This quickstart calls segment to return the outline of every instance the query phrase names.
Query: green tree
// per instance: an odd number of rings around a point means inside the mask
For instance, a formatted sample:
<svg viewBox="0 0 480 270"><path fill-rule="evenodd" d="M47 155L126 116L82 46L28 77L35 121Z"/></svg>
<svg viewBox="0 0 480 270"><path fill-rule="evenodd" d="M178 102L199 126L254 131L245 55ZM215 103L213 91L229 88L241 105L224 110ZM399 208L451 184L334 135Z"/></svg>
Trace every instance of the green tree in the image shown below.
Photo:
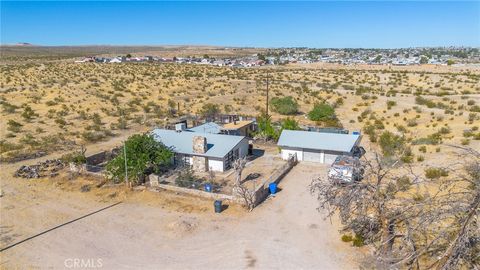
<svg viewBox="0 0 480 270"><path fill-rule="evenodd" d="M274 128L271 121L271 117L265 114L263 114L258 117L257 116L258 130L256 136L260 137L266 140L278 140L280 133L277 129Z"/></svg>
<svg viewBox="0 0 480 270"><path fill-rule="evenodd" d="M325 121L330 120L335 118L335 113L333 107L328 104L324 103L318 103L316 104L315 104L313 109L308 113L308 118L313 121Z"/></svg>
<svg viewBox="0 0 480 270"><path fill-rule="evenodd" d="M427 64L428 62L428 58L424 56L422 56L419 62L421 63L419 64Z"/></svg>
<svg viewBox="0 0 480 270"><path fill-rule="evenodd" d="M217 104L207 103L208 104L204 104L199 112L202 117L207 118L211 118L215 116L220 113L220 109L218 105Z"/></svg>
<svg viewBox="0 0 480 270"><path fill-rule="evenodd" d="M280 113L278 114L287 115L292 115L297 113L298 111L298 104L294 98L290 96L286 96L288 97L279 98L281 97L275 97L271 99L270 103L270 107L271 107L273 111Z"/></svg>
<svg viewBox="0 0 480 270"><path fill-rule="evenodd" d="M455 61L451 59L450 58L447 62L447 66L448 64L449 66L455 64Z"/></svg>
<svg viewBox="0 0 480 270"><path fill-rule="evenodd" d="M128 138L124 146L126 151L127 161L127 171L129 180L137 184L147 169L151 169L155 172L160 172L162 168L171 164L173 153L170 148L167 147L162 143L154 139L152 134L137 134ZM110 177L116 182L124 181L125 177L125 156L122 151L121 153L107 164L106 169Z"/></svg>

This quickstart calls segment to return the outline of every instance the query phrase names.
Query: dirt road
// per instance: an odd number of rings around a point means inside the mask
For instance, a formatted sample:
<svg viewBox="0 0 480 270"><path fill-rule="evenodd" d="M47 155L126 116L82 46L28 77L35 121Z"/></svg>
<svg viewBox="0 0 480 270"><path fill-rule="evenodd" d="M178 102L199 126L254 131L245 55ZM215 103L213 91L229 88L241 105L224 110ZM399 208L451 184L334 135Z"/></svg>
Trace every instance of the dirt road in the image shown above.
<svg viewBox="0 0 480 270"><path fill-rule="evenodd" d="M275 198L271 198L251 213L246 214L240 213L232 206L221 214L215 214L210 202L197 201L203 211L184 211L187 207L173 210L160 204L142 202L142 200L128 200L121 204L38 237L1 253L1 268L32 268L75 269L82 268L123 269L287 269L355 269L355 258L361 258L358 251L341 242L337 228L316 211L316 200L309 194L308 185L313 175L322 173L325 168L304 163L296 166L279 185L280 191ZM61 206L64 220L104 207L106 203L88 201L86 205L78 195L68 197L70 204ZM49 209L44 209L43 216L37 213L34 218L45 222L32 222L37 231L47 228ZM147 196L164 196L160 193ZM74 215L67 214L71 208ZM57 198L60 202L68 198ZM10 229L15 232L17 225Z"/></svg>

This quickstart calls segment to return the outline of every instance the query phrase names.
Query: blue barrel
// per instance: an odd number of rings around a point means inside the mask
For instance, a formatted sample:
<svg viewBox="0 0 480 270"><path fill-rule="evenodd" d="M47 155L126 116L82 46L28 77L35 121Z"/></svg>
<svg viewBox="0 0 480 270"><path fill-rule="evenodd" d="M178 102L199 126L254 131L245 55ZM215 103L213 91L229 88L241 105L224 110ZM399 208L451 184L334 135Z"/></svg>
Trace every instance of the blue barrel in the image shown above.
<svg viewBox="0 0 480 270"><path fill-rule="evenodd" d="M210 183L206 183L204 187L206 192L212 192L212 185Z"/></svg>
<svg viewBox="0 0 480 270"><path fill-rule="evenodd" d="M272 183L269 184L269 190L271 194L276 194L277 190L277 184L272 182Z"/></svg>
<svg viewBox="0 0 480 270"><path fill-rule="evenodd" d="M353 131L352 134L355 135L360 135L360 132L358 131Z"/></svg>
<svg viewBox="0 0 480 270"><path fill-rule="evenodd" d="M214 205L215 213L221 213L222 209L222 201L220 200L215 200Z"/></svg>

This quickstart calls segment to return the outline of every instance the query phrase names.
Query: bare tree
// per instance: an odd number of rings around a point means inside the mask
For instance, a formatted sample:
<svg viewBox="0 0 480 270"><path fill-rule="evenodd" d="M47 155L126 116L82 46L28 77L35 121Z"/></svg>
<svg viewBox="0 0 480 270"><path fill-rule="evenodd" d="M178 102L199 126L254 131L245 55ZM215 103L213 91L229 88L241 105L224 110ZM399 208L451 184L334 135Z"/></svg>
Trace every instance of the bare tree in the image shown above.
<svg viewBox="0 0 480 270"><path fill-rule="evenodd" d="M438 214L450 219L445 230L446 240L440 243L442 253L433 265L437 269L452 269L459 265L472 269L480 269L480 221L479 217L480 211L480 152L469 148L457 147L461 149L463 153L467 158L462 160L459 164L464 169L454 166L451 171L454 172L453 177L443 181L441 188L448 191L444 195L439 197L438 209L434 209Z"/></svg>
<svg viewBox="0 0 480 270"><path fill-rule="evenodd" d="M250 210L248 211L252 211L255 205L255 191L251 190L242 183L242 174L244 167L245 169L246 162L246 158L242 158L234 161L233 165L235 172L235 181L233 189L233 194L243 199L245 203L245 206Z"/></svg>
<svg viewBox="0 0 480 270"><path fill-rule="evenodd" d="M233 167L235 171L235 184L233 185L237 186L241 184L241 178L244 167L245 169L246 162L246 158L239 158L233 162Z"/></svg>
<svg viewBox="0 0 480 270"><path fill-rule="evenodd" d="M327 216L332 216L338 212L343 226L342 231L353 232L374 248L375 263L378 268L391 268L406 267L410 269L454 269L462 266L472 269L479 269L479 221L478 217L480 200L480 153L469 149L469 163L458 163L459 168L450 167L450 171L459 173L440 181L428 181L415 174L411 167L396 160L388 160L375 153L373 159L362 160L366 170L364 180L346 185L339 185L324 178L314 179L311 186L311 192L317 193L321 208L327 210Z"/></svg>

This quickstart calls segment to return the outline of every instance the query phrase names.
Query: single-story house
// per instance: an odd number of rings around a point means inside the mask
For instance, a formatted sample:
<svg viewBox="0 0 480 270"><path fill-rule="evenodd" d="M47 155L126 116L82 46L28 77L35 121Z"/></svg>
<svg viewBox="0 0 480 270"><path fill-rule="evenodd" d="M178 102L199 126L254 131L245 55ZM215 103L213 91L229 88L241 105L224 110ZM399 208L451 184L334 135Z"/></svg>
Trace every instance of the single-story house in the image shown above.
<svg viewBox="0 0 480 270"><path fill-rule="evenodd" d="M155 139L160 141L167 146L171 148L174 153L174 163L178 166L192 166L193 170L198 171L206 171L210 170L223 172L231 168L236 159L245 157L248 153L249 143L247 138L243 136L237 136L218 134L194 132L190 131L180 131L160 129L154 129L152 133Z"/></svg>
<svg viewBox="0 0 480 270"><path fill-rule="evenodd" d="M224 124L222 131L223 134L235 135L242 136L249 136L252 131L254 131L254 121L248 120L242 120L238 121L234 121L226 124Z"/></svg>
<svg viewBox="0 0 480 270"><path fill-rule="evenodd" d="M348 134L328 133L304 131L292 130L283 130L281 135L277 144L281 149L281 158L287 160L292 155L296 154L299 161L309 161L330 164L334 162L337 156L344 155L351 155L353 147L360 143L361 136L358 134Z"/></svg>

